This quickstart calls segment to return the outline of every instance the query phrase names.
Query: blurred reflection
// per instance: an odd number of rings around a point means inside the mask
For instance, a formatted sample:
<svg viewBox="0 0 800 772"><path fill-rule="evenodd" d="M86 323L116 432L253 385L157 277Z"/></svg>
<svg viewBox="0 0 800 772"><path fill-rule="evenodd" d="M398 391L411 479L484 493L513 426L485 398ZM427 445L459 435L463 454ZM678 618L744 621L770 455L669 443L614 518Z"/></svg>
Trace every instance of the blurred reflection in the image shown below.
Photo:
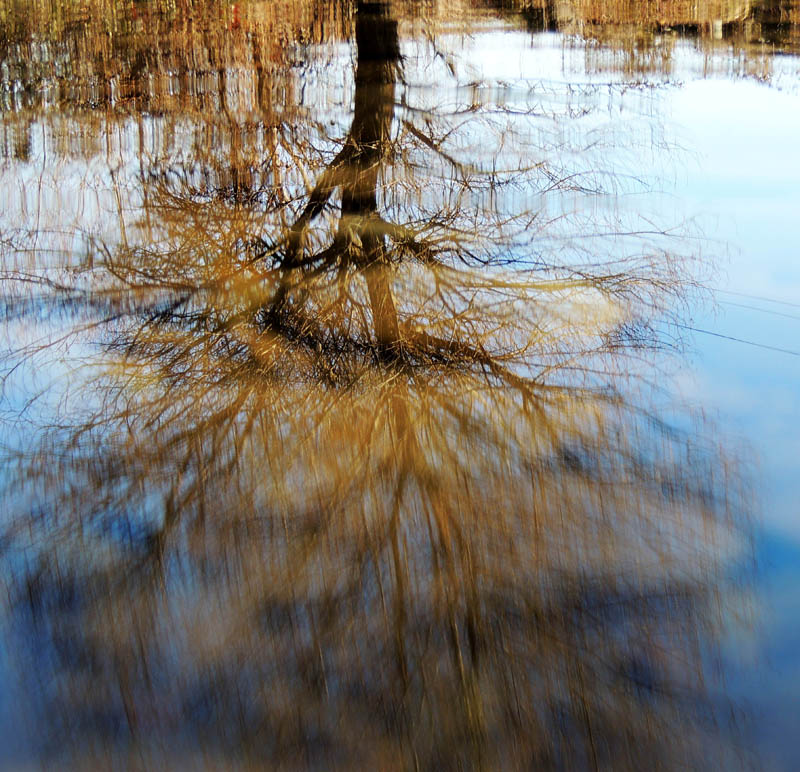
<svg viewBox="0 0 800 772"><path fill-rule="evenodd" d="M629 76L649 74L680 76L680 65L676 63L679 43L684 40L693 41L706 57L703 66L704 73L734 73L739 76L770 77L772 73L772 60L775 53L797 53L800 49L800 4L795 0L702 0L695 2L668 0L645 4L608 0L527 0L519 4L527 25L533 30L556 30L586 43L586 67L593 72L621 72Z"/></svg>
<svg viewBox="0 0 800 772"><path fill-rule="evenodd" d="M30 116L28 110L65 104L87 110L108 109L117 114L226 111L241 117L256 110L280 122L284 106L297 103L296 83L285 77L285 66L307 68L322 46L352 38L355 3L320 0L226 3L198 0L193 2L85 0L37 0L35 13L27 0L0 0L0 110L16 112L15 133ZM488 8L517 20L533 32L558 31L564 34L564 46L583 48L587 71L642 76L649 74L682 77L679 45L686 42L703 54L702 72L770 77L775 54L800 52L800 3L796 0L663 0L645 5L617 0L510 0L498 1L437 0L423 4L400 0L393 2L405 21L420 17L426 35L468 28L468 19L486 19Z"/></svg>
<svg viewBox="0 0 800 772"><path fill-rule="evenodd" d="M490 134L477 107L462 119L496 150L466 165L448 152L453 124L431 109L419 118L395 96L404 74L398 18L390 4L358 2L355 9L355 71L351 125L336 147L319 151L300 111L263 141L245 142L246 123L228 115L230 146L206 145L189 160L140 156L138 221L113 242L90 238L84 254L54 276L31 245L6 245L6 317L65 322L84 368L66 388L61 408L36 420L35 444L16 453L6 493L13 512L2 539L8 568L10 635L41 755L91 763L359 768L671 768L722 758L714 704L703 688L723 610L725 568L743 524L736 470L702 435L669 428L635 380L636 360L663 344L656 327L691 284L685 265L666 254L566 265L538 250L538 215L520 189L560 194L584 190L548 158L505 166L514 132ZM64 339L50 345L17 343L14 362L58 360ZM11 270L16 248L40 273Z"/></svg>

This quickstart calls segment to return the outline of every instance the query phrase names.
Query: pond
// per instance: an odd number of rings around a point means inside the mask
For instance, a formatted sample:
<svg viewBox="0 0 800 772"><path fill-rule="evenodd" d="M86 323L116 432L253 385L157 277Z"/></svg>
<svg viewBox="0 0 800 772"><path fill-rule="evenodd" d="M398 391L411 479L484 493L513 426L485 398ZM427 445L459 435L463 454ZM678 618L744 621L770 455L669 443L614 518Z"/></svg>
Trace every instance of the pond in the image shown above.
<svg viewBox="0 0 800 772"><path fill-rule="evenodd" d="M796 768L800 765L800 525L799 518L800 267L794 230L800 199L800 4L794 0L622 3L617 0L445 1L0 0L0 307L3 313L0 364L0 767L373 769Z"/></svg>

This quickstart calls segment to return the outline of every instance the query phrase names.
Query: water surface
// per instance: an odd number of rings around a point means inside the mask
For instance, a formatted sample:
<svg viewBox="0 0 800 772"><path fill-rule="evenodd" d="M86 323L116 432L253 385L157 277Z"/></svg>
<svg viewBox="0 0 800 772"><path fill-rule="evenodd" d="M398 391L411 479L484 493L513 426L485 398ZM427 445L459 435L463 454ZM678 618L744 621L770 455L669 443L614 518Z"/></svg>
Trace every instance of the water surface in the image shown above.
<svg viewBox="0 0 800 772"><path fill-rule="evenodd" d="M791 2L660 4L632 15L623 3L498 4L42 2L36 8L0 1L2 142L3 473L2 760L4 765L344 768L593 768L791 766L795 764L793 578L798 570L793 451L796 274L790 235L797 198L800 10Z"/></svg>

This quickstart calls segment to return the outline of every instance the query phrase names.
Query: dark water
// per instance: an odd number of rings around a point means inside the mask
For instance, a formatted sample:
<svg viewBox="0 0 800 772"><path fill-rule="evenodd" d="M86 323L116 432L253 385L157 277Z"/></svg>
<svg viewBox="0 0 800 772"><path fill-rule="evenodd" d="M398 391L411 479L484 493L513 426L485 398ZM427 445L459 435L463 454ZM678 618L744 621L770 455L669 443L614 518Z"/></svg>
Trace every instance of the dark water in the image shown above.
<svg viewBox="0 0 800 772"><path fill-rule="evenodd" d="M791 233L800 197L800 9L795 2L622 4L613 2L463 3L264 2L0 2L2 394L0 766L11 768L614 768L793 768L798 762L796 584L800 539L795 519L799 275Z"/></svg>

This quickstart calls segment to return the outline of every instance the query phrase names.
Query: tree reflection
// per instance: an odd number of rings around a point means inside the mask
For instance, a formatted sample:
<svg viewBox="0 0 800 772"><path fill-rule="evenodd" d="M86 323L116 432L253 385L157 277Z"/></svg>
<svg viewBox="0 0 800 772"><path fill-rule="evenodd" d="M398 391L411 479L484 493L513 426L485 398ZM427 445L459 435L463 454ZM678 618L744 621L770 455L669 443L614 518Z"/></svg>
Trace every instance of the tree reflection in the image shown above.
<svg viewBox="0 0 800 772"><path fill-rule="evenodd" d="M740 516L733 470L697 436L668 429L635 388L622 388L634 357L658 344L653 325L686 283L679 266L658 258L559 267L525 252L537 213L484 203L487 190L545 180L548 191L575 186L541 161L500 173L495 162L469 168L446 153L443 127L429 114L423 128L396 113L396 84L402 73L397 19L387 4L358 2L353 120L339 150L296 202L275 168L221 167L212 156L203 169L154 165L142 174L143 196L163 238L151 245L97 245L72 284L47 281L32 302L87 314L104 355L93 361L85 405L47 427L33 451L20 453L9 495L16 514L6 536L16 630L27 643L19 667L40 674L38 698L48 753L74 752L82 761L128 758L316 767L431 768L629 767L691 765L712 752L713 710L701 687L704 648L719 621L724 559ZM414 182L421 157L442 170L442 195ZM290 151L300 167L312 151L300 138Z"/></svg>

